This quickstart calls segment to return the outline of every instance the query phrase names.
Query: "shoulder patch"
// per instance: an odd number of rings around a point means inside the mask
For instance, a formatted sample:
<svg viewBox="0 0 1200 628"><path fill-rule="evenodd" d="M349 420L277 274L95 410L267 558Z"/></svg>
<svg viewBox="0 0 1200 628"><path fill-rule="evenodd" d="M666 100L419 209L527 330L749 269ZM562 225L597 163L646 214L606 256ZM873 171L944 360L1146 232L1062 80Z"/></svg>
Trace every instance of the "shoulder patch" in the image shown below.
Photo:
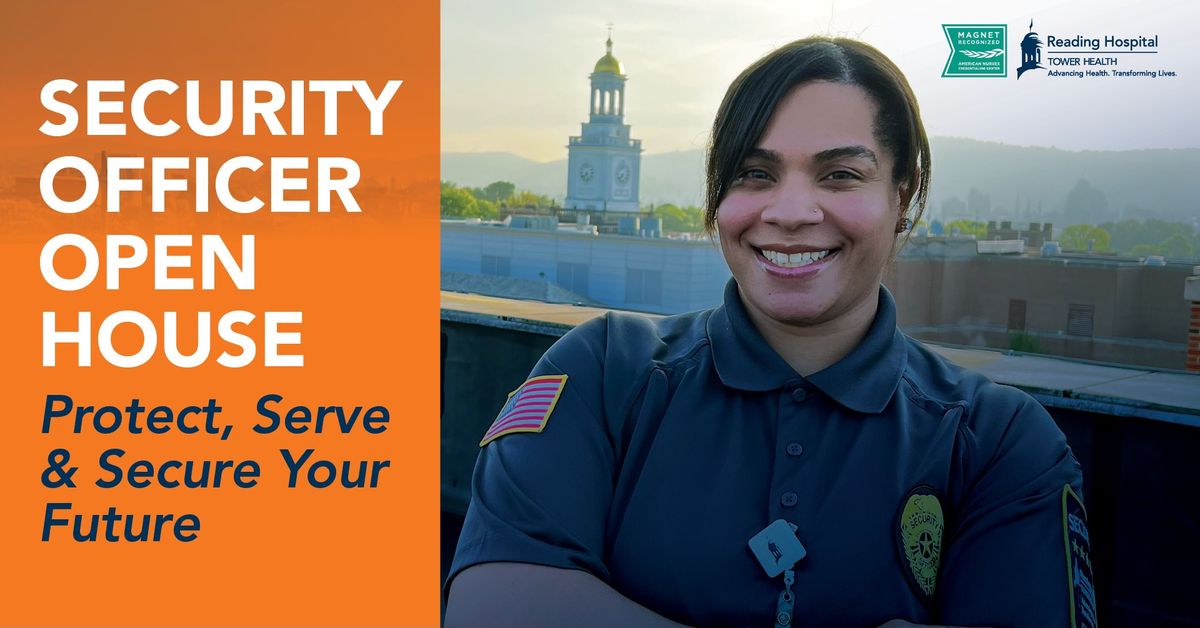
<svg viewBox="0 0 1200 628"><path fill-rule="evenodd" d="M540 432L544 429L561 393L565 387L567 375L548 375L531 378L510 393L505 404L479 444L481 448L496 439L507 434L521 432Z"/></svg>
<svg viewBox="0 0 1200 628"><path fill-rule="evenodd" d="M936 589L944 529L944 517L940 501L931 486L920 485L910 490L901 506L897 519L897 541L901 562L907 567L906 576L913 587L927 604L931 602Z"/></svg>
<svg viewBox="0 0 1200 628"><path fill-rule="evenodd" d="M1062 497L1064 543L1066 560L1066 578L1071 621L1072 628L1097 628L1096 606L1092 564L1090 558L1090 539L1087 527L1087 515L1081 500L1068 484L1063 486Z"/></svg>

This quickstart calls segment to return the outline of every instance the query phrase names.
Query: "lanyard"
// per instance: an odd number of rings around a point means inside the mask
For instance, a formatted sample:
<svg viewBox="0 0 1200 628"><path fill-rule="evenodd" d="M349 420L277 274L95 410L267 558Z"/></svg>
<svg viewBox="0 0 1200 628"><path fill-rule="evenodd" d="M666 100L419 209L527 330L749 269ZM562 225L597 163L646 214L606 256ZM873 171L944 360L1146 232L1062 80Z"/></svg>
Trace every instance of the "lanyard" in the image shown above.
<svg viewBox="0 0 1200 628"><path fill-rule="evenodd" d="M784 579L784 587L778 599L775 615L775 628L789 628L793 623L795 598L792 589L795 580L793 567L806 556L807 552L796 535L797 526L783 519L777 519L748 541L748 546L763 568L768 577L773 578L783 573Z"/></svg>
<svg viewBox="0 0 1200 628"><path fill-rule="evenodd" d="M784 588L781 592L778 601L775 616L775 628L788 628L791 624L793 618L794 596L791 588L794 582L794 572L790 569L784 571Z"/></svg>

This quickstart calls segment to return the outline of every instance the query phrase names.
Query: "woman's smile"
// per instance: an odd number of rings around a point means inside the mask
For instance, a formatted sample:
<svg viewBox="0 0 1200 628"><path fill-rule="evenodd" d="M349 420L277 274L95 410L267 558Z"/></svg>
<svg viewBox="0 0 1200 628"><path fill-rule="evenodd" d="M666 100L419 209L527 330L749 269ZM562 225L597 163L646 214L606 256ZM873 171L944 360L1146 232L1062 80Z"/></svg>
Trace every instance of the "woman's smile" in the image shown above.
<svg viewBox="0 0 1200 628"><path fill-rule="evenodd" d="M788 247L771 246L758 249L760 259L760 266L763 271L780 277L791 278L807 277L816 274L833 262L836 255L840 249L832 248L814 250L810 249L805 249L798 252L787 253Z"/></svg>

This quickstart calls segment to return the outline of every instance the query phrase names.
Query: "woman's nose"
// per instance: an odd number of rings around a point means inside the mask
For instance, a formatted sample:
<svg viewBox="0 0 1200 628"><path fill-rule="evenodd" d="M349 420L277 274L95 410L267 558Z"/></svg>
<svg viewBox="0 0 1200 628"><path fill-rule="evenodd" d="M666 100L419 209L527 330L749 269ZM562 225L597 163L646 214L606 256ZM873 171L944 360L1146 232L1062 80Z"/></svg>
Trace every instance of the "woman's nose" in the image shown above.
<svg viewBox="0 0 1200 628"><path fill-rule="evenodd" d="M793 230L805 225L820 223L825 216L815 189L808 182L791 179L776 188L775 193L769 199L761 214L761 220L788 230Z"/></svg>

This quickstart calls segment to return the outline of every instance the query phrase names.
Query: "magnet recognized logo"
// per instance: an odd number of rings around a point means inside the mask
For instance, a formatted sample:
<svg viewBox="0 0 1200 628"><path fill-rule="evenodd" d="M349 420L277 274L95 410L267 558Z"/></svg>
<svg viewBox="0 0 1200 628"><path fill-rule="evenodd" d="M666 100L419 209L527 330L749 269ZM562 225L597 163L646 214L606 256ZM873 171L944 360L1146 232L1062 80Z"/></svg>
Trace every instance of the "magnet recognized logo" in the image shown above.
<svg viewBox="0 0 1200 628"><path fill-rule="evenodd" d="M950 54L941 77L1007 77L1007 24L943 24L942 27L950 47Z"/></svg>

